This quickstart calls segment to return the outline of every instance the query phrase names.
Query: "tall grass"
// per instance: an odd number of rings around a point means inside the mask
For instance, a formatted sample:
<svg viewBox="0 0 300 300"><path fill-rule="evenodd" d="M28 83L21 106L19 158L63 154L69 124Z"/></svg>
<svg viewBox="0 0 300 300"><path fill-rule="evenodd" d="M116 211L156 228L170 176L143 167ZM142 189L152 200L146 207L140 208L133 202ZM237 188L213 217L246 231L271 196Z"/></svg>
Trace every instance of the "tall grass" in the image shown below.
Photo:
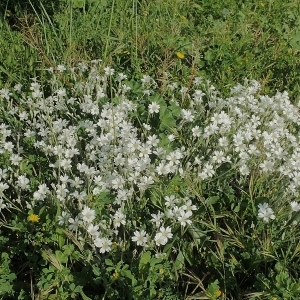
<svg viewBox="0 0 300 300"><path fill-rule="evenodd" d="M0 298L7 299L274 299L297 299L300 290L299 275L299 137L299 98L300 4L296 1L217 1L72 0L68 1L16 1L1 3L0 36L0 247Z"/></svg>

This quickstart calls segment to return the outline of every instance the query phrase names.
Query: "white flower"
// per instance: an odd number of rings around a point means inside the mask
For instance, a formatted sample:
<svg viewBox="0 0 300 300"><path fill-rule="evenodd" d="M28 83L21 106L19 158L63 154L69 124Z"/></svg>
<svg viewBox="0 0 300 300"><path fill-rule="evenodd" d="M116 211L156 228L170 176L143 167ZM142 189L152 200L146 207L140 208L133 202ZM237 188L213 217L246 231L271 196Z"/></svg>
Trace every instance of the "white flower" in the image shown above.
<svg viewBox="0 0 300 300"><path fill-rule="evenodd" d="M10 158L11 164L13 165L17 165L15 166L19 165L19 164L22 160L22 159L18 154L12 154Z"/></svg>
<svg viewBox="0 0 300 300"><path fill-rule="evenodd" d="M95 238L97 238L99 235L100 234L98 230L99 230L99 226L97 225L89 224L87 230L87 232Z"/></svg>
<svg viewBox="0 0 300 300"><path fill-rule="evenodd" d="M49 188L45 185L47 184L41 184L40 186L39 184L39 188L37 192L36 190L33 195L33 198L37 200L43 200L47 197L46 196L49 191Z"/></svg>
<svg viewBox="0 0 300 300"><path fill-rule="evenodd" d="M175 173L177 169L177 166L175 165L171 162L169 162L166 166L166 172L169 173Z"/></svg>
<svg viewBox="0 0 300 300"><path fill-rule="evenodd" d="M132 237L132 241L136 242L138 246L145 246L147 242L148 238L147 239L146 232L143 230L139 231L135 231L134 233L134 236Z"/></svg>
<svg viewBox="0 0 300 300"><path fill-rule="evenodd" d="M68 226L71 231L75 231L78 230L79 226L81 225L81 221L78 216L76 217L74 218L76 219L70 218L68 219L70 220L68 220L70 224L69 226Z"/></svg>
<svg viewBox="0 0 300 300"><path fill-rule="evenodd" d="M298 202L294 201L293 200L290 204L292 211L298 212L300 209L300 204Z"/></svg>
<svg viewBox="0 0 300 300"><path fill-rule="evenodd" d="M195 137L200 137L202 133L202 131L198 125L193 128L192 129L192 135Z"/></svg>
<svg viewBox="0 0 300 300"><path fill-rule="evenodd" d="M19 83L14 86L14 90L17 92L21 92L21 90L23 86L23 85Z"/></svg>
<svg viewBox="0 0 300 300"><path fill-rule="evenodd" d="M246 164L242 164L239 168L240 173L243 175L249 175L250 173L250 171L247 165Z"/></svg>
<svg viewBox="0 0 300 300"><path fill-rule="evenodd" d="M11 143L13 142L6 142L3 147L4 149L10 152L12 152L12 151L14 147L15 146Z"/></svg>
<svg viewBox="0 0 300 300"><path fill-rule="evenodd" d="M112 76L114 74L115 70L111 68L108 66L109 67L105 67L104 70L106 75L108 76Z"/></svg>
<svg viewBox="0 0 300 300"><path fill-rule="evenodd" d="M151 130L151 126L145 123L143 123L143 127L147 130L149 130L147 131Z"/></svg>
<svg viewBox="0 0 300 300"><path fill-rule="evenodd" d="M165 161L161 161L157 167L155 169L158 175L160 175L167 174L168 172L166 168L166 166L164 162Z"/></svg>
<svg viewBox="0 0 300 300"><path fill-rule="evenodd" d="M109 239L105 238L96 238L94 242L95 246L99 248L100 248L100 253L102 253L109 252L111 249L112 242Z"/></svg>
<svg viewBox="0 0 300 300"><path fill-rule="evenodd" d="M158 145L159 141L159 140L156 135L151 135L153 136L149 136L147 142L146 142L149 146L156 147Z"/></svg>
<svg viewBox="0 0 300 300"><path fill-rule="evenodd" d="M114 221L114 227L116 228L121 226L121 224L125 225L126 223L126 217L122 212L118 211L117 211L114 216L113 219L114 219L113 223Z"/></svg>
<svg viewBox="0 0 300 300"><path fill-rule="evenodd" d="M185 204L185 205L182 206L182 209L186 211L198 210L196 209L198 208L194 205L193 205L191 200L189 199L188 199Z"/></svg>
<svg viewBox="0 0 300 300"><path fill-rule="evenodd" d="M170 140L171 142L175 140L175 136L172 134L168 135L169 142Z"/></svg>
<svg viewBox="0 0 300 300"><path fill-rule="evenodd" d="M0 199L0 212L2 208L3 210L6 206L6 204L5 204L3 199Z"/></svg>
<svg viewBox="0 0 300 300"><path fill-rule="evenodd" d="M269 160L265 160L264 162L260 164L260 167L263 172L273 171L271 170L273 170L274 163L273 162Z"/></svg>
<svg viewBox="0 0 300 300"><path fill-rule="evenodd" d="M150 114L155 113L159 113L160 105L155 102L151 102L153 103L149 104L148 109Z"/></svg>
<svg viewBox="0 0 300 300"><path fill-rule="evenodd" d="M3 197L4 195L3 191L4 193L4 189L5 190L9 188L9 185L6 183L4 183L0 182L0 197Z"/></svg>
<svg viewBox="0 0 300 300"><path fill-rule="evenodd" d="M143 87L144 86L150 86L152 84L153 80L149 75L143 75L143 78L141 79Z"/></svg>
<svg viewBox="0 0 300 300"><path fill-rule="evenodd" d="M221 163L225 161L225 159L224 152L222 151L214 151L212 159L214 162Z"/></svg>
<svg viewBox="0 0 300 300"><path fill-rule="evenodd" d="M4 98L8 100L9 100L11 95L12 95L8 89L4 89L4 88L0 90L0 97L4 99Z"/></svg>
<svg viewBox="0 0 300 300"><path fill-rule="evenodd" d="M39 192L44 195L45 195L49 192L49 188L45 185L47 184L42 184L40 185L39 186Z"/></svg>
<svg viewBox="0 0 300 300"><path fill-rule="evenodd" d="M91 223L95 218L95 211L86 206L85 206L82 212L81 211L82 219L82 220L88 223Z"/></svg>
<svg viewBox="0 0 300 300"><path fill-rule="evenodd" d="M176 164L177 166L180 162L180 158L182 158L182 153L181 155L180 151L174 151L172 152L166 156L166 159L172 163L172 164Z"/></svg>
<svg viewBox="0 0 300 300"><path fill-rule="evenodd" d="M70 214L64 211L63 211L61 216L58 217L58 224L62 226L65 224L67 224L70 217Z"/></svg>
<svg viewBox="0 0 300 300"><path fill-rule="evenodd" d="M162 226L161 228L160 226L160 232L157 233L154 238L157 246L164 245L169 241L167 240L173 237L173 234L171 232L171 228L169 227L166 228Z"/></svg>
<svg viewBox="0 0 300 300"><path fill-rule="evenodd" d="M139 153L139 157L149 157L149 156L152 152L151 148L149 146L145 145L144 146L140 146L138 150L140 151Z"/></svg>
<svg viewBox="0 0 300 300"><path fill-rule="evenodd" d="M180 210L180 216L176 219L180 222L181 226L185 227L188 223L189 225L193 222L192 221L188 219L192 216L192 212L191 210L184 212L186 211Z"/></svg>
<svg viewBox="0 0 300 300"><path fill-rule="evenodd" d="M264 219L262 220L265 222L269 222L270 219L275 219L275 216L273 210L269 207L268 203L258 204L259 209L258 212L258 218Z"/></svg>
<svg viewBox="0 0 300 300"><path fill-rule="evenodd" d="M165 215L161 212L158 212L158 214L151 214L152 218L151 221L154 222L157 227L159 227L162 221L162 217Z"/></svg>
<svg viewBox="0 0 300 300"><path fill-rule="evenodd" d="M7 173L7 169L1 169L0 167L0 179L3 179L1 178L5 179L6 178L8 174ZM1 182L0 184L0 192L1 190Z"/></svg>
<svg viewBox="0 0 300 300"><path fill-rule="evenodd" d="M222 147L227 147L229 143L229 142L227 138L228 137L222 137L220 138L219 139L219 145Z"/></svg>
<svg viewBox="0 0 300 300"><path fill-rule="evenodd" d="M71 159L63 159L59 161L59 166L65 170L67 170L71 169L72 165L71 164Z"/></svg>
<svg viewBox="0 0 300 300"><path fill-rule="evenodd" d="M58 65L57 68L58 71L61 72L65 71L66 69L67 68L63 65Z"/></svg>
<svg viewBox="0 0 300 300"><path fill-rule="evenodd" d="M127 75L126 75L122 73L118 73L118 75L116 79L116 80L120 82L125 79L127 79Z"/></svg>
<svg viewBox="0 0 300 300"><path fill-rule="evenodd" d="M204 180L208 178L213 176L215 172L213 168L213 165L209 164L206 164L203 169L201 173L199 173L199 177Z"/></svg>
<svg viewBox="0 0 300 300"><path fill-rule="evenodd" d="M174 207L177 202L178 204L178 199L175 199L177 198L173 195L169 195L171 196L166 196L163 198L167 201L165 203L166 207L174 208L172 207Z"/></svg>
<svg viewBox="0 0 300 300"><path fill-rule="evenodd" d="M195 77L193 81L193 84L197 86L200 85L203 80L203 78L201 77Z"/></svg>
<svg viewBox="0 0 300 300"><path fill-rule="evenodd" d="M67 195L68 191L68 189L67 189L65 184L57 184L56 189L56 194L58 199L62 201L64 201Z"/></svg>
<svg viewBox="0 0 300 300"><path fill-rule="evenodd" d="M182 109L181 112L183 119L189 122L192 122L194 120L194 116L191 110L186 109Z"/></svg>
<svg viewBox="0 0 300 300"><path fill-rule="evenodd" d="M29 189L30 186L29 185L30 180L23 175L22 175L18 177L18 186L23 190Z"/></svg>

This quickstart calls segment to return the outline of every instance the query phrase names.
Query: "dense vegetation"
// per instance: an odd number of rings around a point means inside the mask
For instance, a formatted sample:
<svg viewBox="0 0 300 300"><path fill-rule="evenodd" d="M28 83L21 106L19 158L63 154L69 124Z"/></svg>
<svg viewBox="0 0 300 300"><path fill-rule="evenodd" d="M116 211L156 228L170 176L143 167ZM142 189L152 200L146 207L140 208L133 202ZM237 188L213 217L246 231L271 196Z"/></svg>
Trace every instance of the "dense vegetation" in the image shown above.
<svg viewBox="0 0 300 300"><path fill-rule="evenodd" d="M234 299L299 299L300 289L299 236L300 206L299 191L300 163L299 112L300 80L300 4L296 1L270 0L266 1L134 0L86 0L20 1L9 0L0 2L0 299Z"/></svg>

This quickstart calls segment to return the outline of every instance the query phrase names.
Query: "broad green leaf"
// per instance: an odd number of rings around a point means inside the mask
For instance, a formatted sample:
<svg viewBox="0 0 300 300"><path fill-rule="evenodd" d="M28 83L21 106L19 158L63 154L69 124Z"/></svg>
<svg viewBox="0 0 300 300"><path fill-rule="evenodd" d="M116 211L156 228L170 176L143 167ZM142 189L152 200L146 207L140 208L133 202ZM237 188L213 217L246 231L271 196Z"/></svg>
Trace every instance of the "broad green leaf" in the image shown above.
<svg viewBox="0 0 300 300"><path fill-rule="evenodd" d="M139 264L139 270L140 270L146 265L150 262L151 258L151 252L149 251L146 252L141 255L141 256Z"/></svg>
<svg viewBox="0 0 300 300"><path fill-rule="evenodd" d="M180 250L176 258L174 265L174 269L177 271L183 268L184 264L184 256L182 252Z"/></svg>
<svg viewBox="0 0 300 300"><path fill-rule="evenodd" d="M206 200L206 204L211 205L212 205L218 202L219 200L219 196L213 196L211 197Z"/></svg>
<svg viewBox="0 0 300 300"><path fill-rule="evenodd" d="M108 266L114 266L113 262L109 259L105 259L105 264Z"/></svg>
<svg viewBox="0 0 300 300"><path fill-rule="evenodd" d="M56 251L55 252L56 256L59 262L62 263L67 263L68 259L68 256L64 253L58 250Z"/></svg>
<svg viewBox="0 0 300 300"><path fill-rule="evenodd" d="M164 130L172 128L176 126L176 121L173 116L171 112L170 111L166 111L162 114L160 114L160 119L161 123L159 128L160 130Z"/></svg>

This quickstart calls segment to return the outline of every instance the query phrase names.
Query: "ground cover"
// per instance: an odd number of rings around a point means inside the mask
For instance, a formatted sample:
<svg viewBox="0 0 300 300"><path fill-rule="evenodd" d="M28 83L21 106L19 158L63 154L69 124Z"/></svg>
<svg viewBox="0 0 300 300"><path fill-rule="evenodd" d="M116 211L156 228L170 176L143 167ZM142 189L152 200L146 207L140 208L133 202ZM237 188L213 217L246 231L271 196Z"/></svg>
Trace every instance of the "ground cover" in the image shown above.
<svg viewBox="0 0 300 300"><path fill-rule="evenodd" d="M1 2L0 61L0 138L0 298L10 299L298 299L300 289L299 276L299 133L299 92L300 6L297 1L250 1L245 4L233 1L123 1L47 1Z"/></svg>

